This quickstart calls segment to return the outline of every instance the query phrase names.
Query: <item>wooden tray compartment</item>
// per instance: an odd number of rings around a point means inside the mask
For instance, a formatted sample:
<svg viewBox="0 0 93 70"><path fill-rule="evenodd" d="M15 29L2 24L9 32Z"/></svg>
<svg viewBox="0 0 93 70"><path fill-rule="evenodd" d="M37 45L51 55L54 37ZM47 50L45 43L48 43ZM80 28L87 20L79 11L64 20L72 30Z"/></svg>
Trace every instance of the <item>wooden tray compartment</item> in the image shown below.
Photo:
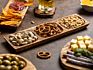
<svg viewBox="0 0 93 70"><path fill-rule="evenodd" d="M61 33L48 37L45 38L41 37L37 34L36 33L34 30L35 30L36 26L23 30L22 31L30 30L35 33L38 38L38 40L32 43L26 45L20 46L15 46L9 41L9 37L10 33L9 35L5 35L4 37L7 42L12 46L12 48L16 50L16 52L18 52L29 48L34 46L38 46L40 44L50 41L63 36L70 34L74 32L76 32L80 30L85 29L89 24L84 18L85 24L76 28L72 29L67 29L62 26L60 26L64 29L63 30ZM58 19L54 21L50 21L52 22L56 22ZM39 26L38 24L37 26ZM14 32L13 34L15 34ZM48 23L49 23L49 22L48 21ZM19 30L19 32L20 32L20 31Z"/></svg>

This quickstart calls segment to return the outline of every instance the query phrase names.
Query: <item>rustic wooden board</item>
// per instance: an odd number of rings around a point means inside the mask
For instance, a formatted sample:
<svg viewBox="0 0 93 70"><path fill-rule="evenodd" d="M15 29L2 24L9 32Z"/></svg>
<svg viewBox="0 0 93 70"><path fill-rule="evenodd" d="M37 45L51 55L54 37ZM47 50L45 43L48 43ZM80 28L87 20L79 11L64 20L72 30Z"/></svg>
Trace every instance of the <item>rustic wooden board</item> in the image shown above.
<svg viewBox="0 0 93 70"><path fill-rule="evenodd" d="M16 56L20 58L21 58L26 61L27 64L26 67L25 67L21 70L37 70L35 66L28 60L21 56L13 54L0 54L0 56L8 56L6 55L11 56Z"/></svg>
<svg viewBox="0 0 93 70"><path fill-rule="evenodd" d="M66 58L63 58L63 55L67 53L68 50L70 50L69 45L70 47L70 43L68 43L63 47L65 48L62 48L60 56L61 62L61 63L64 67L65 69L70 70L92 70L90 69L89 68L76 65L69 63L65 62L67 61Z"/></svg>
<svg viewBox="0 0 93 70"><path fill-rule="evenodd" d="M28 9L28 6L24 8L21 12L24 16L22 16L22 19L15 25L4 25L0 24L0 27L3 28L3 27L6 28L10 28L8 29L12 28L16 28L20 26L25 15ZM4 9L6 12L9 8L9 5L16 0L9 0L7 4ZM29 0L25 0L27 1Z"/></svg>
<svg viewBox="0 0 93 70"><path fill-rule="evenodd" d="M32 43L26 45L20 46L15 46L9 41L9 37L10 33L9 35L5 35L4 37L7 42L11 45L14 50L15 48L16 53L17 52L30 48L34 46L38 46L40 44L53 40L63 36L65 36L72 33L79 31L86 28L89 24L84 18L83 19L85 20L85 24L76 28L72 29L67 29L61 26L63 29L63 31L61 33L48 37L45 38L41 37L34 32L34 31L36 27L36 26L30 28L20 31L18 32L20 32L24 31L29 30L35 33L38 38L38 40ZM56 22L58 19L54 21L51 22ZM14 32L13 34L15 34ZM37 26L38 26L38 25L37 24Z"/></svg>

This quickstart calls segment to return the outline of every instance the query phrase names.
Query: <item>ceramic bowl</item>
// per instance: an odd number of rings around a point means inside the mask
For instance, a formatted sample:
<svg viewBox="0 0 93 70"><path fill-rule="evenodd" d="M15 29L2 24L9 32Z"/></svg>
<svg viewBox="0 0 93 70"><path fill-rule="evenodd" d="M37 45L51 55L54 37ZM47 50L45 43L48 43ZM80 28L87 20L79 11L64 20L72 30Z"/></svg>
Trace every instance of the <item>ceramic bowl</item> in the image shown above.
<svg viewBox="0 0 93 70"><path fill-rule="evenodd" d="M80 3L83 9L89 12L93 12L93 6L84 5L82 4L82 0L80 0Z"/></svg>

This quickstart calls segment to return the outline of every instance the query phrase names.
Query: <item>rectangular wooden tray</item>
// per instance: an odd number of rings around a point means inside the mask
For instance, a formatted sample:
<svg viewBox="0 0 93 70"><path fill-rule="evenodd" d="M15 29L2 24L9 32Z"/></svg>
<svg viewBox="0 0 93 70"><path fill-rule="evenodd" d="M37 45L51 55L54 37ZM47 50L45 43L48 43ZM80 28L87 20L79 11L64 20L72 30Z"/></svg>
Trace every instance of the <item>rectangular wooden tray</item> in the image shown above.
<svg viewBox="0 0 93 70"><path fill-rule="evenodd" d="M65 36L74 32L76 32L86 28L89 24L90 23L85 20L85 19L78 15L80 17L85 21L85 24L76 28L72 29L67 29L63 27L62 26L63 30L61 33L48 37L45 38L41 37L37 34L36 34L34 30L35 30L35 29L38 25L24 30L18 32L27 31L25 30L30 30L35 33L38 38L38 40L32 43L26 45L20 46L14 46L9 40L9 36L10 34L4 36L5 40L11 45L13 49L15 49L16 52L22 51L29 48L36 46L38 46L40 44L53 40L58 38L61 37ZM50 22L54 22L55 21L55 22L59 19L55 20ZM75 15L77 15L76 13ZM13 34L15 34L14 32ZM63 16L63 18L64 18L64 17ZM44 24L44 23L43 22L43 24Z"/></svg>
<svg viewBox="0 0 93 70"><path fill-rule="evenodd" d="M1 28L4 29L2 28L13 29L14 28L15 29L21 25L19 24L21 24L24 17L28 9L28 6L24 8L21 12L24 16L22 16L22 19L15 25L6 25L0 24L0 28ZM9 8L9 5L13 2L15 1L13 0L9 0L7 4L4 9L6 12ZM25 0L27 1L29 0Z"/></svg>

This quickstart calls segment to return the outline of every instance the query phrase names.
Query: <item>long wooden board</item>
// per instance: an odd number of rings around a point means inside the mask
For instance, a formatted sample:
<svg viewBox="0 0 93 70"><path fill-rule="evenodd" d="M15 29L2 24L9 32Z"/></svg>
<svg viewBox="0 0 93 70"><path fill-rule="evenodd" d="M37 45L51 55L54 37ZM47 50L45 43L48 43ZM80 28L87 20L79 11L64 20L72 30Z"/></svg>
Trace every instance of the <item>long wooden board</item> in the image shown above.
<svg viewBox="0 0 93 70"><path fill-rule="evenodd" d="M25 67L21 70L38 70L36 68L30 61L23 57L18 55L12 54L0 54L0 56L8 56L6 55L11 56L16 56L20 58L21 58L26 61L27 64L26 67Z"/></svg>
<svg viewBox="0 0 93 70"><path fill-rule="evenodd" d="M67 70L92 70L90 69L89 68L76 65L69 63L67 63L67 59L62 57L64 56L63 55L67 53L68 50L71 50L69 49L70 43L67 43L62 49L60 55L61 65Z"/></svg>
<svg viewBox="0 0 93 70"><path fill-rule="evenodd" d="M29 30L35 33L38 38L38 40L32 43L26 45L20 46L15 46L9 41L9 37L10 33L9 35L5 35L4 37L7 42L12 46L12 48L16 50L16 52L17 52L30 48L34 46L38 46L38 45L52 40L56 39L60 37L66 36L67 35L81 30L86 28L89 24L85 19L85 24L76 28L72 29L67 29L62 26L63 30L61 33L48 37L45 38L41 37L37 34L36 33L34 30L35 30L38 25L24 30L20 31L18 32L20 32L24 31ZM58 19L54 21L51 22L56 22ZM13 34L15 34L14 32Z"/></svg>

